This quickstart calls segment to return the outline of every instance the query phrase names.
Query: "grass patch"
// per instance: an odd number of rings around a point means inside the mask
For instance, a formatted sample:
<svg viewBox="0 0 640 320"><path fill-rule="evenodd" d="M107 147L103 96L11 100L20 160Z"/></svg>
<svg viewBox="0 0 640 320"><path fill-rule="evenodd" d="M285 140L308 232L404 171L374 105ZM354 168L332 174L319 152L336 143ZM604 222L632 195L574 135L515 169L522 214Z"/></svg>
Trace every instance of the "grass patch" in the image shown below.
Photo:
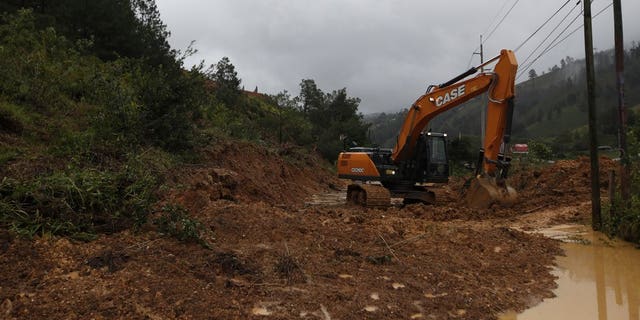
<svg viewBox="0 0 640 320"><path fill-rule="evenodd" d="M636 243L640 243L640 197L634 195L626 205L618 195L612 203L606 203L603 212L603 230L610 236L618 236L625 240Z"/></svg>
<svg viewBox="0 0 640 320"><path fill-rule="evenodd" d="M125 229L138 227L146 222L151 206L155 201L155 191L159 183L158 177L141 163L130 162L117 170L103 170L76 168L71 168L28 180L21 181L5 177L0 183L0 225L5 227L22 236L31 237L38 235L60 235L85 240L90 240L100 233L114 233Z"/></svg>
<svg viewBox="0 0 640 320"><path fill-rule="evenodd" d="M0 145L0 165L4 165L11 161L16 159L20 156L20 152L17 148L4 146Z"/></svg>
<svg viewBox="0 0 640 320"><path fill-rule="evenodd" d="M28 127L31 122L31 119L23 109L17 105L1 101L0 100L0 130L7 133L16 134L20 134L24 131L25 127Z"/></svg>
<svg viewBox="0 0 640 320"><path fill-rule="evenodd" d="M183 242L188 242L197 243L208 249L212 249L211 245L204 239L207 232L207 230L201 222L189 216L187 210L182 206L170 204L163 206L161 216L154 220L154 222L158 227L160 232L171 236Z"/></svg>

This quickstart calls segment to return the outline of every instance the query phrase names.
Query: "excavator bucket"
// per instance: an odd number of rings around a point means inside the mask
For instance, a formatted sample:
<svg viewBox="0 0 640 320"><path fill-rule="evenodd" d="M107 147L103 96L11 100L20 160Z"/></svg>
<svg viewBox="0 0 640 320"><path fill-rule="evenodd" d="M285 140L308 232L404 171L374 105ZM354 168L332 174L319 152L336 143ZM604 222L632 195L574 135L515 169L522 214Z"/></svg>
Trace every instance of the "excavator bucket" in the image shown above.
<svg viewBox="0 0 640 320"><path fill-rule="evenodd" d="M466 193L466 202L469 207L479 209L485 209L495 204L505 207L511 207L517 200L517 193L514 188L507 185L505 180L498 181L496 178L487 176L478 175L477 177L472 179L471 183Z"/></svg>

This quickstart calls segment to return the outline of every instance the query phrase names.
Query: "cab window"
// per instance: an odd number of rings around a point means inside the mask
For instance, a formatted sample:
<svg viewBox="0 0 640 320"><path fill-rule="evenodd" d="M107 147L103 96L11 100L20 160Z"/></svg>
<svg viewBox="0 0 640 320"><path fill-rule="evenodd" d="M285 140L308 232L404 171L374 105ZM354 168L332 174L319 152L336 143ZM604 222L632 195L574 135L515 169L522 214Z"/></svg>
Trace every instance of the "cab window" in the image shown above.
<svg viewBox="0 0 640 320"><path fill-rule="evenodd" d="M438 137L432 137L429 141L430 158L430 162L434 163L446 163L447 161L446 155L445 142L444 138Z"/></svg>

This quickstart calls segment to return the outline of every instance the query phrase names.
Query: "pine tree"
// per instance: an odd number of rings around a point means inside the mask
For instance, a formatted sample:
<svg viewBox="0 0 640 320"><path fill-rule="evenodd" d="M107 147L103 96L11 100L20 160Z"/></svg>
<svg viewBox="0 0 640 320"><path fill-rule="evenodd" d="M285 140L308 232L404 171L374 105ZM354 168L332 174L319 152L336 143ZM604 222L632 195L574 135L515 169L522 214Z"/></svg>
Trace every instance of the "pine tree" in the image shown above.
<svg viewBox="0 0 640 320"><path fill-rule="evenodd" d="M238 78L235 68L228 57L224 57L215 65L215 71L213 74L213 79L216 83L216 98L228 107L234 106L240 94L240 87L241 79Z"/></svg>

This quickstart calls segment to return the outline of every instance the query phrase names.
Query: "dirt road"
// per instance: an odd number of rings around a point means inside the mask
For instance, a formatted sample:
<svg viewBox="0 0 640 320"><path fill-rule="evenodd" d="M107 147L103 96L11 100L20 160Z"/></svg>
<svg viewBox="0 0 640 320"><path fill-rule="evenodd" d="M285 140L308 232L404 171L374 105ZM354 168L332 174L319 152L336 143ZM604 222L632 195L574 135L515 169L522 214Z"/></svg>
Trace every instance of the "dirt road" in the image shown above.
<svg viewBox="0 0 640 320"><path fill-rule="evenodd" d="M582 173L584 159L559 163L548 168L519 172L513 179L520 191L522 202L510 209L469 210L457 201L457 183L437 189L438 203L432 206L416 205L383 209L364 209L336 203L342 183L311 158L292 159L254 146L228 144L213 152L209 165L182 169L169 175L165 201L185 204L193 218L206 226L205 240L212 246L208 249L196 243L185 243L164 235L151 223L141 230L101 236L95 241L86 243L57 238L29 240L6 237L0 243L0 319L115 319L460 319L494 319L497 314L509 310L521 310L552 294L555 283L550 271L554 256L561 254L557 241L520 231L566 222L586 221L588 214L587 176Z"/></svg>

